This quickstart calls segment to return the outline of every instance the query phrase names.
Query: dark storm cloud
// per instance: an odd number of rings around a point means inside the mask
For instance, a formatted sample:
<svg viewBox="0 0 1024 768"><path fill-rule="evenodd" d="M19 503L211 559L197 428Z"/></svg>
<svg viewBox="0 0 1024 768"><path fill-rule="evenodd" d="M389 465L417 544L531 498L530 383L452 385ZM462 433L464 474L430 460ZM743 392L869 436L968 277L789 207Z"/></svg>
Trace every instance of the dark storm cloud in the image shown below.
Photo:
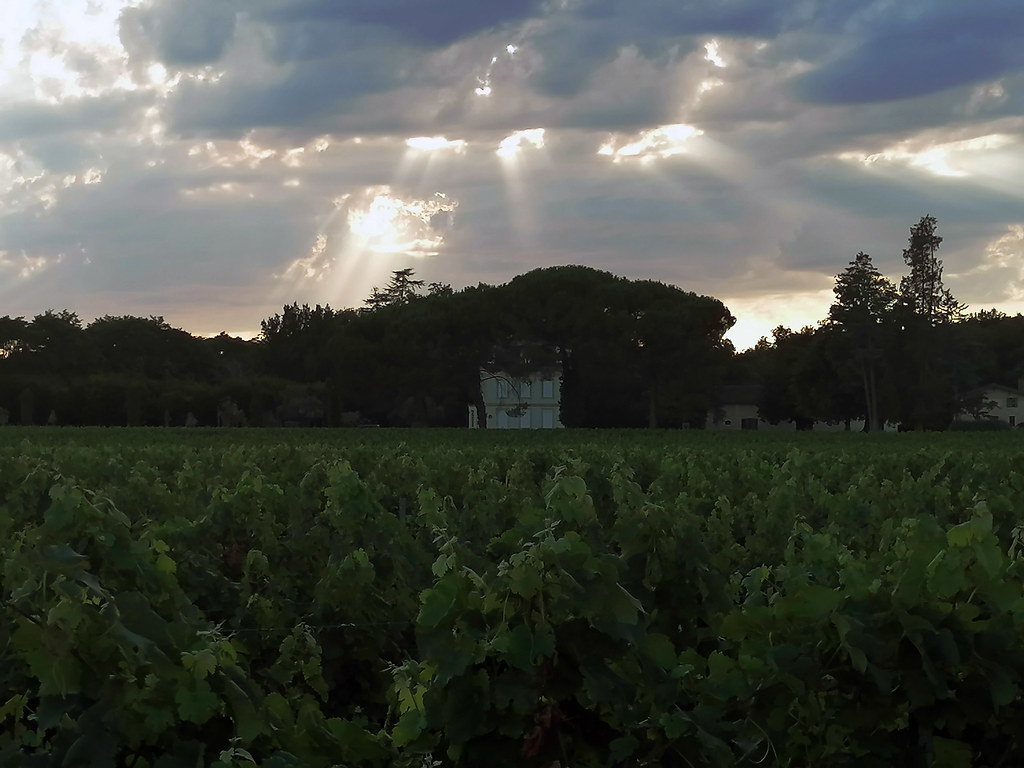
<svg viewBox="0 0 1024 768"><path fill-rule="evenodd" d="M437 47L447 46L461 39L509 23L522 21L539 13L544 3L540 0L504 0L497 2L482 0L343 0L304 0L298 3L280 4L265 12L265 17L277 23L341 21L346 23L381 27L395 32L404 38L422 45Z"/></svg>
<svg viewBox="0 0 1024 768"><path fill-rule="evenodd" d="M120 16L120 35L122 43L129 53L147 59L155 59L171 67L180 66L190 67L214 63L222 57L234 34L236 22L236 10L234 0L157 0L148 6L126 8Z"/></svg>
<svg viewBox="0 0 1024 768"><path fill-rule="evenodd" d="M331 61L308 61L295 64L274 83L233 83L230 78L218 83L188 82L177 88L167 103L171 129L186 134L243 134L254 128L273 126L303 127L314 133L338 130L337 117L357 109L359 97L388 90L398 85L399 57L388 59L359 56L341 56Z"/></svg>
<svg viewBox="0 0 1024 768"><path fill-rule="evenodd" d="M897 172L875 173L837 162L817 166L800 179L800 185L811 198L834 204L869 219L880 219L890 216L915 221L927 211L942 218L996 223L1020 219L1023 210L1019 194L1012 194L978 185L970 179L950 177L932 177L924 184L921 176Z"/></svg>
<svg viewBox="0 0 1024 768"><path fill-rule="evenodd" d="M150 286L155 288L194 284L214 286L230 285L265 276L288 254L298 230L305 222L301 202L263 194L264 200L232 196L212 204L209 198L181 196L181 188L190 181L184 176L153 173L151 178L113 175L90 187L75 186L63 191L58 205L32 216L7 217L3 221L5 246L13 252L23 249L30 254L86 253L91 263L75 270L73 277L54 275L51 279L73 281L62 286L64 290L109 290ZM232 228L229 238L222 236L226 220L245 224Z"/></svg>
<svg viewBox="0 0 1024 768"><path fill-rule="evenodd" d="M699 44L696 37L716 34L744 37L772 37L784 26L792 12L786 4L756 0L727 0L717 3L670 0L591 0L563 13L555 13L540 30L530 37L530 43L543 55L544 65L533 74L532 82L542 92L555 97L568 97L578 93L590 84L592 75L601 66L613 60L623 47L631 46L650 59L665 61L669 58L684 55Z"/></svg>
<svg viewBox="0 0 1024 768"><path fill-rule="evenodd" d="M51 135L38 138L23 139L19 144L20 148L49 171L62 174L76 174L99 163L99 151L79 141L69 141L67 136Z"/></svg>
<svg viewBox="0 0 1024 768"><path fill-rule="evenodd" d="M782 2L764 2L760 0L719 0L715 2L695 0L595 0L582 6L581 16L599 19L632 20L638 25L665 35L692 35L717 34L737 36L768 37L776 35L793 15L795 5Z"/></svg>
<svg viewBox="0 0 1024 768"><path fill-rule="evenodd" d="M132 124L134 114L150 102L149 95L135 93L119 93L93 97L84 97L53 104L36 101L27 101L4 106L0 113L0 142L12 141L73 133L84 135L92 132L113 133Z"/></svg>
<svg viewBox="0 0 1024 768"><path fill-rule="evenodd" d="M955 87L991 80L1024 68L1024 4L1016 0L980 0L971 3L945 4L936 11L928 7L919 15L869 27L851 49L796 80L797 92L809 101L827 104L853 104L890 101L923 96Z"/></svg>

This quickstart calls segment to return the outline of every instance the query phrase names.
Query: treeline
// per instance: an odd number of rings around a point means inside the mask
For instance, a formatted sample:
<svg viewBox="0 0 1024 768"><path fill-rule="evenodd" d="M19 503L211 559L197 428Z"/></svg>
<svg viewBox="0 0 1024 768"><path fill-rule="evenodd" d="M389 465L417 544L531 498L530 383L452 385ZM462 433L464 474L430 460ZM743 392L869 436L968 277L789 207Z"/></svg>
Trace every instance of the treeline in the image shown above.
<svg viewBox="0 0 1024 768"><path fill-rule="evenodd" d="M1024 317L1007 317L993 310L969 315L944 284L936 218L926 215L912 229L903 255L908 272L897 285L882 275L866 253L858 253L836 278L834 304L820 324L797 331L779 327L753 349L736 356L724 335L735 321L722 302L658 282L620 278L592 268L569 266L536 269L499 286L483 284L457 291L445 284L418 281L410 269L397 271L356 310L293 304L261 323L261 335L252 342L226 336L196 338L156 317L102 317L86 325L72 312L47 312L31 319L0 317L0 423L134 425L465 426L470 406L485 424L480 389L481 368L525 376L540 369L561 375L561 422L569 427L700 427L722 404L722 383L761 385L760 416L770 422L795 421L798 426L863 420L870 431L892 422L906 429L945 429L959 413L985 411L978 386L994 382L1015 386L1024 369Z"/></svg>
<svg viewBox="0 0 1024 768"><path fill-rule="evenodd" d="M86 325L73 312L47 312L33 319L0 317L0 419L23 424L180 425L184 424L466 426L469 406L481 409L480 370L484 368L522 376L540 368L559 370L562 378L561 421L568 427L676 426L702 423L730 362L733 347L723 337L735 320L721 302L654 281L632 281L590 268L573 266L533 270L501 286L480 285L456 291L443 284L423 285L409 269L395 272L386 287L375 289L363 308L338 310L293 304L262 322L260 337L250 342L222 335L212 339L196 338L156 317L102 317Z"/></svg>
<svg viewBox="0 0 1024 768"><path fill-rule="evenodd" d="M868 254L858 253L836 278L835 299L827 317L816 326L797 331L776 327L771 341L764 337L754 349L737 356L730 375L733 381L762 384L761 417L773 422L792 420L802 427L817 421L839 422L864 419L866 430L879 430L883 424L898 424L901 429L945 429L952 425L958 414L984 415L986 405L978 388L996 382L1013 388L1024 373L1024 319L989 310L969 315L943 283L943 265L937 254L941 241L934 216L926 216L913 226L903 256L908 272L897 285L879 273Z"/></svg>

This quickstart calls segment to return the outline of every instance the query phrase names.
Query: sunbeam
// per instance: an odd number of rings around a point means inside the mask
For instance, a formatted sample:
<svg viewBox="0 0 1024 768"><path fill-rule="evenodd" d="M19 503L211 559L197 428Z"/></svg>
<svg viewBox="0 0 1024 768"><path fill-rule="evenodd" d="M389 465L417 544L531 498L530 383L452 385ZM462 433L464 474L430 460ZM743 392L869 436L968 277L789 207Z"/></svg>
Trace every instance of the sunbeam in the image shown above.
<svg viewBox="0 0 1024 768"><path fill-rule="evenodd" d="M332 211L320 226L309 255L294 260L280 277L291 286L300 285L317 294L318 299L342 306L358 306L374 285L379 283L397 264L438 255L453 225L458 202L440 191L427 199L403 198L388 185L369 186L354 194L348 194L335 199Z"/></svg>
<svg viewBox="0 0 1024 768"><path fill-rule="evenodd" d="M524 149L541 150L545 149L545 128L533 128L514 132L500 141L495 153L500 158L505 186L506 202L510 220L521 247L531 247L536 245L536 229L531 198L527 195L521 156Z"/></svg>

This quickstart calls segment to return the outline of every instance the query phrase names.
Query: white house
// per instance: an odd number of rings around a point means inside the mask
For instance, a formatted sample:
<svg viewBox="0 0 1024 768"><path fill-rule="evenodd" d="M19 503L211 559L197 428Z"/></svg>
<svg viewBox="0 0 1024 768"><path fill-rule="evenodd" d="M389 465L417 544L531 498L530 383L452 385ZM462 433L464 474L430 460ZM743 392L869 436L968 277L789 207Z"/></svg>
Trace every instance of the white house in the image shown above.
<svg viewBox="0 0 1024 768"><path fill-rule="evenodd" d="M560 413L560 377L556 371L538 372L526 378L512 377L505 373L481 370L481 390L487 422L486 427L497 429L544 429L561 428ZM479 427L477 409L470 405L468 424L471 428Z"/></svg>
<svg viewBox="0 0 1024 768"><path fill-rule="evenodd" d="M977 398L980 404L979 410L970 413L964 412L957 415L957 421L998 421L1014 427L1024 424L1024 380L1020 380L1017 388L995 383L991 383L978 388L969 393L973 398Z"/></svg>
<svg viewBox="0 0 1024 768"><path fill-rule="evenodd" d="M726 385L719 388L717 395L719 405L708 413L706 428L713 430L725 430L795 431L799 428L794 420L787 420L774 424L761 417L759 411L762 389L761 385ZM864 420L852 420L849 427L843 422L832 423L820 421L808 422L802 426L806 429L829 432L846 431L863 431ZM884 431L896 431L896 424L885 424Z"/></svg>
<svg viewBox="0 0 1024 768"><path fill-rule="evenodd" d="M753 430L769 428L795 430L795 424L788 422L778 425L771 425L759 417L759 405L763 388L758 385L727 385L721 387L718 393L719 406L708 413L706 428L729 431L736 430Z"/></svg>

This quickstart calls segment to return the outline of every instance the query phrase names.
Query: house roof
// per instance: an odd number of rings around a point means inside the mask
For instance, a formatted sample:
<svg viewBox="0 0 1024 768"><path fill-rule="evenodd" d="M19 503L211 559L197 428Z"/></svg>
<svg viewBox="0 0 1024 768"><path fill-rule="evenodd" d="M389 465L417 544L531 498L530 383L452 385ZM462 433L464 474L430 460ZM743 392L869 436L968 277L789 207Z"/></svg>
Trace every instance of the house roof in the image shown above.
<svg viewBox="0 0 1024 768"><path fill-rule="evenodd" d="M1002 391L1008 394L1017 396L1024 397L1024 391L1019 389L1002 384L993 382L972 389L966 394L969 396L983 394L996 390Z"/></svg>

